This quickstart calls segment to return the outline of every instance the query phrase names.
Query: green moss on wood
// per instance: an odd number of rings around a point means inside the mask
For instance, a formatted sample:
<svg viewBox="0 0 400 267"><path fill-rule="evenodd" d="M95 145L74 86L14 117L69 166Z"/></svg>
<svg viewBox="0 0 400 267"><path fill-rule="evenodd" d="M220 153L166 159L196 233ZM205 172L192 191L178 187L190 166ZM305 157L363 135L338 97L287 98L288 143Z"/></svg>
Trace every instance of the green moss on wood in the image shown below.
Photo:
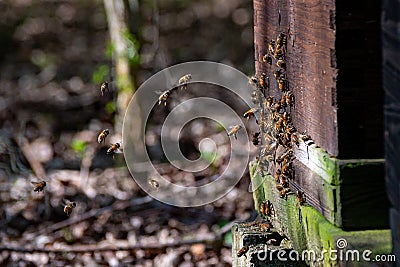
<svg viewBox="0 0 400 267"><path fill-rule="evenodd" d="M265 201L265 196L263 184L264 184L264 179L257 170L258 169L258 165L256 161L250 162L249 167L249 168L251 180L253 190L253 196L255 208L258 212L260 204L264 199Z"/></svg>
<svg viewBox="0 0 400 267"><path fill-rule="evenodd" d="M281 227L281 229L290 239L290 247L300 252L307 249L319 252L336 249L336 243L339 238L345 238L348 243L348 249L372 250L371 258L378 254L390 254L391 250L391 243L390 230L347 231L342 230L331 223L315 209L309 205L299 206L297 199L293 193L289 195L286 200L279 197L279 194L275 187L276 183L273 177L269 175L265 177L262 188L263 189L254 194L255 202L259 203L265 199L269 199L274 206L276 217L272 219L275 227ZM340 187L336 187L326 183L323 183L325 197L337 202L339 211L341 202L337 199L340 193ZM323 262L313 262L312 265L317 266L328 266L337 265L338 261L333 261L329 259L329 254L325 253ZM257 166L251 165L250 167L252 179L259 179L262 177L255 171ZM366 262L351 262L351 266L365 266ZM332 216L338 216L341 214L332 210ZM256 210L260 206L256 204ZM336 220L341 218L335 217ZM363 168L361 164L359 168Z"/></svg>

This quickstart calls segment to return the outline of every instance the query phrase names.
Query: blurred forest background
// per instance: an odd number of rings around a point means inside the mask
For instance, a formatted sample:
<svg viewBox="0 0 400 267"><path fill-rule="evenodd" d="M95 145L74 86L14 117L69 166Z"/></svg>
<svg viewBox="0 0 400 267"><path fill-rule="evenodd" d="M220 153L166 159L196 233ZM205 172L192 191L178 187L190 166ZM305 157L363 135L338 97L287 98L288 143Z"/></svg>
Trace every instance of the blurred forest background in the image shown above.
<svg viewBox="0 0 400 267"><path fill-rule="evenodd" d="M247 219L251 216L253 208L252 194L248 192L249 180L248 172L230 193L214 203L198 208L179 208L166 205L150 198L137 186L124 165L122 155L109 156L105 153L109 144L121 141L121 129L114 129L116 110L116 85L111 82L111 92L102 97L100 91L100 83L114 80L112 62L113 46L110 41L104 3L99 0L42 1L26 0L0 0L0 170L0 265L9 266L97 266L231 266L231 247L230 222ZM228 64L251 76L254 71L252 0L142 0L131 4L133 14L130 59L134 72L133 78L137 87L152 75L166 67L186 61L207 60ZM31 170L32 162L40 172L42 166L46 174L47 187L44 192L33 192L31 181L40 181ZM223 161L216 161L211 170L181 178L192 181L217 174L223 166ZM77 207L69 218L63 211L63 198L77 202ZM161 161L158 168L165 174L179 180L180 173ZM107 127L112 132L103 146L96 142L98 133ZM200 140L202 134L210 136L206 127L202 131L190 132L193 127L188 129L185 139L195 136ZM229 141L225 132L212 132L215 138L221 137L227 146ZM158 124L149 128L158 139L159 131ZM196 145L197 140L185 140L189 149ZM157 123L163 122L155 117Z"/></svg>

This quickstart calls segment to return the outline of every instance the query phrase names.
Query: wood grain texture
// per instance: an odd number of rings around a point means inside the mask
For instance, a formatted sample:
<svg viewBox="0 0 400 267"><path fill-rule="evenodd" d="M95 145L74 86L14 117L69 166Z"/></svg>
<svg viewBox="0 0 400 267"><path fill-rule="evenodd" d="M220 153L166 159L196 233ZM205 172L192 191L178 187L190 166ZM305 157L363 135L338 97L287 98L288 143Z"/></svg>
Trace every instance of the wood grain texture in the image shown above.
<svg viewBox="0 0 400 267"><path fill-rule="evenodd" d="M268 1L254 0L255 63L257 75L264 72L271 78L275 67L262 62L262 56L266 54L268 41L275 38L280 31L288 34L287 50L287 74L290 88L295 95L296 107L291 113L298 131L306 131L318 145L331 155L344 159L355 158L383 158L383 117L382 113L383 101L381 62L381 33L379 25L381 1L371 0L367 1L357 0L349 2L344 0L330 1L310 1L276 0ZM275 81L271 85L271 95L279 95ZM279 26L279 12L282 21Z"/></svg>
<svg viewBox="0 0 400 267"><path fill-rule="evenodd" d="M335 1L320 1L314 0L310 1L278 0L266 1L254 0L254 12L255 62L257 75L264 72L271 78L270 94L276 96L280 94L273 76L273 71L277 68L262 62L262 57L267 51L267 43L272 39L276 39L279 32L287 33L287 74L290 88L295 96L296 107L292 111L292 117L295 125L301 133L306 131L313 139L316 144L333 156L338 156L337 110L336 103L336 69L335 48L335 31L332 25L332 15L335 11ZM281 16L281 23L279 26L279 12Z"/></svg>

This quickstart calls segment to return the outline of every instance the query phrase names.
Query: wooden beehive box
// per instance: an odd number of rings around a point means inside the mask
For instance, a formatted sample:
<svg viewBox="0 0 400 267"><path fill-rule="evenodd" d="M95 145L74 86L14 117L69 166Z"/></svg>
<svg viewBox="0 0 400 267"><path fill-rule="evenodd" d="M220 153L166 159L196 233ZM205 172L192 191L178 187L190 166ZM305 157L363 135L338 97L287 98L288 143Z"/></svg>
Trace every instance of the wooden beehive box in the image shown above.
<svg viewBox="0 0 400 267"><path fill-rule="evenodd" d="M288 237L287 249L322 251L339 249L338 241L344 238L350 248L361 250L367 248L371 250L373 255L392 253L391 236L394 241L394 249L398 254L399 241L398 230L389 231L389 202L385 184L385 175L383 111L382 60L381 1L371 0L337 1L254 0L254 20L256 83L252 96L260 111L257 118L263 136L263 145L259 159L250 163L250 175L253 183L255 207L260 213L260 203L265 200L271 200L277 215L268 217L276 230ZM392 34L385 74L390 76L386 85L393 91L387 99L393 106L396 112L386 112L386 120L389 124L388 132L394 134L399 133L398 120L398 100L399 58L392 55L397 48L399 37L394 38L398 25L392 21L386 25ZM303 190L306 196L306 204L300 206L293 192L282 196L275 187L283 181L276 171L283 170L283 164L276 159L291 149L294 153L292 179L288 179L290 191ZM260 262L253 256L261 242L251 243L248 258L238 257L237 252L244 243L243 233L253 234L239 223L233 230L233 262L235 266L248 266L249 261L259 266L276 266L271 262ZM293 139L285 143L282 139L278 124L285 112L289 114L297 134L307 134L312 138L296 144ZM388 175L388 186L393 203L399 200L398 166L395 161L400 155L388 148L390 158L388 168L392 173ZM275 58L277 39L279 33L287 39L283 49L286 69L276 73L283 64L277 64L279 57ZM313 266L345 266L349 263L324 257L321 261L306 262ZM295 106L282 109L275 105L285 92L294 96ZM391 209L392 229L399 226L399 209ZM352 261L350 266L367 266L371 263ZM274 52L270 53L268 47L271 40L275 40ZM272 156L274 143L280 143L276 155ZM399 140L389 136L388 140L395 147ZM261 86L260 77L268 77L261 81L269 82L269 86ZM398 19L397 13L392 12L392 20ZM289 264L281 263L281 266L293 266ZM286 125L283 132L290 128Z"/></svg>
<svg viewBox="0 0 400 267"><path fill-rule="evenodd" d="M305 192L307 201L313 207L334 225L346 230L382 229L388 227L388 218L389 204L385 188L383 140L383 98L381 60L381 2L376 0L360 1L328 1L254 0L254 21L256 78L264 73L269 77L270 85L265 95L280 99L282 94L274 77L274 70L278 69L275 58L270 65L262 59L268 52L268 41L276 39L279 33L283 33L287 40L285 49L286 73L289 89L295 97L295 107L289 110L294 125L299 133L307 133L314 142L301 142L299 148L293 144L295 177L289 183L293 192L299 189ZM261 99L260 108L265 100ZM272 177L275 170L271 167Z"/></svg>

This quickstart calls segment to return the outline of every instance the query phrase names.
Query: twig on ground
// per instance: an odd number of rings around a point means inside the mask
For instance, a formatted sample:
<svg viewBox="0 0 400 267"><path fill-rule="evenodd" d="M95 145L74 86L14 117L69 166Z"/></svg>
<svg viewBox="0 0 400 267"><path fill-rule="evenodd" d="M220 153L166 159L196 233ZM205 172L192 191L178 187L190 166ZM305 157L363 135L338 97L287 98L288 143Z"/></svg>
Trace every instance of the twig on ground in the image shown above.
<svg viewBox="0 0 400 267"><path fill-rule="evenodd" d="M151 197L147 196L145 197L132 200L118 201L109 206L97 209L93 209L87 212L68 219L54 224L39 231L38 234L39 235L47 234L68 226L75 224L88 219L92 217L97 216L110 211L122 210L130 206L140 206L152 202L153 200Z"/></svg>
<svg viewBox="0 0 400 267"><path fill-rule="evenodd" d="M104 245L91 244L79 245L67 246L60 248L44 248L26 247L4 246L0 246L0 251L12 251L24 253L32 253L36 252L49 253L66 253L64 252L73 253L86 253L93 252L110 251L143 250L143 249L150 250L161 250L172 247L177 247L187 245L191 245L201 243L211 244L216 240L204 239L194 239L190 240L182 240L174 242L162 244L146 244L148 245L140 244L124 246Z"/></svg>

